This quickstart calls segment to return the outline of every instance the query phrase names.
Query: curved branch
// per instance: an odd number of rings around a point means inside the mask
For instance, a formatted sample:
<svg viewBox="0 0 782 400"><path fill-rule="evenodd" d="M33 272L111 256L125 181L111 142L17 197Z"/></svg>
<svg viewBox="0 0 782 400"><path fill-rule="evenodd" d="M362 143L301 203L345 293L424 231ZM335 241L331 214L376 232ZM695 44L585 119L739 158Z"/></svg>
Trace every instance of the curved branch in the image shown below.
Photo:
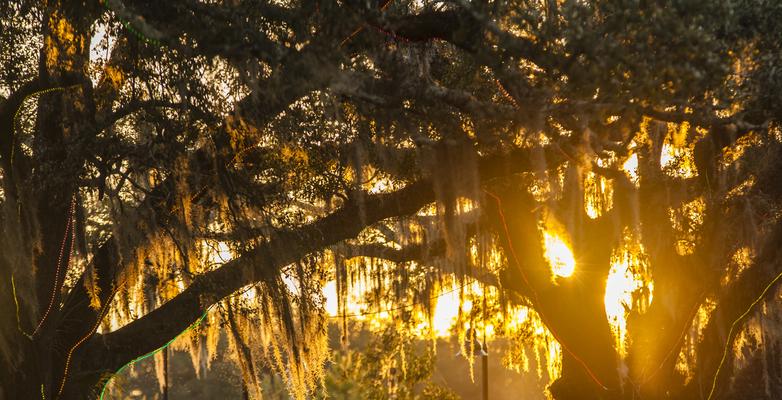
<svg viewBox="0 0 782 400"><path fill-rule="evenodd" d="M419 260L426 260L439 257L445 254L445 247L446 245L444 240L438 240L430 244L412 244L399 249L379 243L375 243L354 245L345 245L339 246L336 250L340 253L347 259L359 257L377 258L387 260L396 263L401 263Z"/></svg>
<svg viewBox="0 0 782 400"><path fill-rule="evenodd" d="M167 108L174 108L183 106L183 104L170 102L165 100L150 100L146 101L133 101L120 107L114 111L98 117L96 124L96 132L101 132L108 128L121 119L140 110L162 107Z"/></svg>
<svg viewBox="0 0 782 400"><path fill-rule="evenodd" d="M266 242L215 270L196 277L191 285L176 297L138 320L92 341L86 357L96 370L115 370L134 357L155 349L183 330L213 304L250 283L275 279L281 268L294 262L309 254L356 236L366 227L391 217L411 215L425 205L436 200L431 180L423 179L394 192L370 195L365 195L362 205L352 200L335 212L299 229L278 232ZM480 160L479 169L484 180L518 172L530 170L529 149L517 151L504 157L486 157Z"/></svg>
<svg viewBox="0 0 782 400"><path fill-rule="evenodd" d="M356 218L359 212L359 205L354 203L346 205L341 209L318 221L298 230L278 232L271 240L213 271L197 277L189 287L179 295L152 312L114 332L104 335L101 340L96 340L93 346L103 354L97 359L108 360L107 369L115 370L134 356L153 350L165 342L166 338L175 336L201 315L208 307L246 285L258 281L274 279L281 268L315 251L348 238L355 237L364 227L389 217L412 214L424 205L434 200L434 194L430 181L422 180L393 193L366 196L363 206L364 219Z"/></svg>

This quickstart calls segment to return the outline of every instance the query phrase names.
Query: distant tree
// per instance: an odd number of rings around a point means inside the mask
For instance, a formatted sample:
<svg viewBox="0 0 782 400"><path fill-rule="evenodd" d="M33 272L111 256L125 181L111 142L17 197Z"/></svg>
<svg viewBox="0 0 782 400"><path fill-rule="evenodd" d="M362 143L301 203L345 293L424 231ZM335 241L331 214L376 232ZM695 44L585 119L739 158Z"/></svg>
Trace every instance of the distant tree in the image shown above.
<svg viewBox="0 0 782 400"><path fill-rule="evenodd" d="M334 359L327 371L325 392L328 398L337 400L358 399L385 399L450 400L458 398L454 393L429 381L433 372L435 355L432 349L422 347L409 337L404 337L393 328L387 328L378 336L372 338L364 346L336 351Z"/></svg>
<svg viewBox="0 0 782 400"><path fill-rule="evenodd" d="M185 334L193 358L207 365L220 326L227 328L248 389L257 390L264 369L283 375L293 397L305 398L320 386L328 353L321 287L336 278L342 315L350 283L359 275L372 283L375 305L413 304L426 316L439 284L450 279L496 287L503 299L530 307L561 346L562 371L549 389L555 399L743 398L737 385L755 381L768 399L781 395L777 305L781 234L780 216L782 52L782 6L776 0L410 1L289 1L13 0L0 3L0 170L2 174L0 264L0 399L81 399L98 397L111 375L131 361L165 345L210 310L200 329ZM418 315L403 307L395 312L397 326ZM606 296L618 294L621 301L607 314Z"/></svg>

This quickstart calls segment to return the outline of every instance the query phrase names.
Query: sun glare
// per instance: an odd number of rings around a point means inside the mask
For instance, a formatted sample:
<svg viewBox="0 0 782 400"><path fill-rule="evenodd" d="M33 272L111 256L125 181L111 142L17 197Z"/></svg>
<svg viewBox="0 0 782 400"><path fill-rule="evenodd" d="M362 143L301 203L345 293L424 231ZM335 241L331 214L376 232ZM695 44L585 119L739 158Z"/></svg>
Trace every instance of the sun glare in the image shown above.
<svg viewBox="0 0 782 400"><path fill-rule="evenodd" d="M617 351L623 356L626 354L626 335L627 329L625 316L626 312L625 307L629 307L632 303L632 293L635 285L632 273L630 273L626 263L622 262L618 263L613 263L607 279L604 300L605 308L607 316L616 340Z"/></svg>
<svg viewBox="0 0 782 400"><path fill-rule="evenodd" d="M457 317L459 310L459 305L460 301L458 291L450 291L445 293L437 298L432 319L432 328L436 337L448 337Z"/></svg>
<svg viewBox="0 0 782 400"><path fill-rule="evenodd" d="M617 352L623 357L627 355L627 314L629 310L639 306L638 312L644 312L652 300L653 282L648 273L643 248L637 243L627 243L630 238L626 237L624 245L613 254L611 262L611 268L606 283L604 298L604 304L610 327L615 339Z"/></svg>
<svg viewBox="0 0 782 400"><path fill-rule="evenodd" d="M631 181L637 186L639 180L638 169L638 156L636 153L632 153L626 160L622 165L622 169L628 176Z"/></svg>
<svg viewBox="0 0 782 400"><path fill-rule="evenodd" d="M574 273L575 267L575 260L573 254L565 242L558 236L548 232L544 232L545 257L548 261L552 269L553 275L560 277L569 277Z"/></svg>
<svg viewBox="0 0 782 400"><path fill-rule="evenodd" d="M473 306L475 296L481 297L484 290L479 282L473 282L464 286L463 292L459 290L461 285L456 281L441 287L438 295L433 296L433 307L431 311L431 319L425 315L424 310L413 310L413 302L409 303L412 307L406 307L400 304L385 304L381 306L381 310L367 309L366 297L368 288L359 284L348 288L348 296L344 304L346 316L355 321L363 321L369 324L370 329L382 329L395 319L395 311L406 310L414 311L415 319L419 322L416 333L422 336L427 336L431 333L434 337L443 338L450 337L453 333L454 328L458 323L460 308L463 315L468 315ZM324 308L330 317L339 317L341 313L339 309L336 281L332 280L323 285ZM481 326L481 334L485 329L487 337L492 337L495 329L490 323Z"/></svg>

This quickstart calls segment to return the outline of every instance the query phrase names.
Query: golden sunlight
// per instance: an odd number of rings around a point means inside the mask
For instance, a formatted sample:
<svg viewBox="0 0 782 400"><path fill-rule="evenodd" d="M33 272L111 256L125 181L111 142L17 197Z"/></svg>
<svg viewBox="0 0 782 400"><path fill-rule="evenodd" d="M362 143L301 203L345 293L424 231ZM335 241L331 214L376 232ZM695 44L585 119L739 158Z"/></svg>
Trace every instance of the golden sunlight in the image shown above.
<svg viewBox="0 0 782 400"><path fill-rule="evenodd" d="M678 354L675 366L675 370L683 376L686 385L694 377L694 373L697 362L697 345L702 339L703 332L707 325L717 304L712 297L708 297L699 307L683 339L683 344Z"/></svg>
<svg viewBox="0 0 782 400"><path fill-rule="evenodd" d="M544 243L545 251L544 255L551 267L554 275L560 277L569 277L574 273L575 267L575 260L572 252L567 245L559 236L548 232L544 232Z"/></svg>
<svg viewBox="0 0 782 400"><path fill-rule="evenodd" d="M438 290L440 294L435 297L430 321L420 309L414 312L416 320L420 321L417 327L417 335L426 336L431 332L434 337L443 338L450 337L455 325L459 324L460 307L462 314L469 314L474 302L462 296L459 290L460 286L458 282L453 282L449 285L445 285ZM366 310L366 297L368 288L360 284L350 286L348 297L345 302L345 313L350 319L368 322L370 328L381 329L394 319L394 311L400 310L399 306L383 305L390 310ZM323 307L330 317L340 317L336 281L331 280L326 283L322 289L325 301ZM481 296L483 290L479 282L473 282L464 286L464 295L469 296ZM493 334L494 327L489 324L482 327L490 338Z"/></svg>
<svg viewBox="0 0 782 400"><path fill-rule="evenodd" d="M682 178L690 178L697 175L697 171L695 166L693 145L685 142L689 132L689 124L685 122L681 124L668 124L668 133L663 143L660 158L660 164L664 172L670 176Z"/></svg>
<svg viewBox="0 0 782 400"><path fill-rule="evenodd" d="M632 302L632 289L635 285L632 274L629 271L627 264L621 262L612 264L607 280L604 298L605 309L611 329L616 341L616 346L618 353L622 356L626 356L626 337L627 329L626 312L625 308Z"/></svg>
<svg viewBox="0 0 782 400"><path fill-rule="evenodd" d="M585 211L589 218L594 219L598 218L605 212L611 209L612 205L612 187L610 183L605 177L597 175L593 172L588 172L584 179Z"/></svg>
<svg viewBox="0 0 782 400"><path fill-rule="evenodd" d="M373 314L362 308L363 301L362 300L366 294L367 290L363 286L359 284L352 286L348 292L348 297L345 301L344 305L345 309L340 312L339 308L337 288L337 282L334 280L330 280L323 285L322 291L325 301L323 305L325 310L330 317L338 317L343 313L353 319L360 320L364 320L368 316L374 316L382 313Z"/></svg>
<svg viewBox="0 0 782 400"><path fill-rule="evenodd" d="M451 290L437 297L431 323L432 323L431 329L433 329L435 337L446 337L450 336L450 331L455 323L459 313L460 297L458 291ZM465 302L469 304L462 304L463 310L471 308L471 302Z"/></svg>
<svg viewBox="0 0 782 400"><path fill-rule="evenodd" d="M639 181L638 166L638 156L635 152L628 157L622 165L622 169L627 175L633 183L637 186Z"/></svg>
<svg viewBox="0 0 782 400"><path fill-rule="evenodd" d="M625 236L625 240L622 246L613 253L611 260L611 268L606 283L604 298L605 309L611 330L614 336L616 349L621 357L625 357L627 353L627 313L632 309L638 307L638 312L644 312L652 301L653 283L647 268L643 248L629 236Z"/></svg>

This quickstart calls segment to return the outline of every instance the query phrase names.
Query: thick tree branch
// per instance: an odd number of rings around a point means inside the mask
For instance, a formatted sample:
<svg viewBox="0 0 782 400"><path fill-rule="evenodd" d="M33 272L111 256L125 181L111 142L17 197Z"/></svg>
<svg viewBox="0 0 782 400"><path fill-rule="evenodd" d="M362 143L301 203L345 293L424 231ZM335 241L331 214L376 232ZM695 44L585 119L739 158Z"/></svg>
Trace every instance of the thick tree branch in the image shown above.
<svg viewBox="0 0 782 400"><path fill-rule="evenodd" d="M379 258L397 263L401 263L418 260L424 261L443 256L445 253L445 240L438 240L433 243L423 244L412 244L399 249L379 243L362 244L354 245L345 245L339 246L336 250L340 253L347 259L358 257Z"/></svg>
<svg viewBox="0 0 782 400"><path fill-rule="evenodd" d="M23 85L0 104L0 156L6 159L11 152L11 146L14 129L14 117L17 111L21 106L23 101L30 95L46 88L40 79L35 79Z"/></svg>
<svg viewBox="0 0 782 400"><path fill-rule="evenodd" d="M425 179L410 184L396 192L364 196L363 205L351 201L334 213L299 229L278 232L266 242L215 270L195 278L194 282L178 296L136 321L92 341L90 356L85 358L95 361L94 368L114 370L132 358L154 349L183 330L213 304L244 286L254 282L274 279L281 268L296 261L309 254L355 236L366 227L390 217L410 215L435 199L431 181ZM483 158L480 162L479 167L482 179L490 179L509 174L530 170L529 150L519 150L504 157Z"/></svg>
<svg viewBox="0 0 782 400"><path fill-rule="evenodd" d="M365 218L355 218L359 213L359 204L349 204L328 216L301 229L280 232L267 242L213 271L197 277L186 290L156 310L95 342L103 353L103 360L109 359L108 369L115 369L134 356L150 351L183 330L211 305L246 285L261 280L272 280L282 267L296 261L308 254L348 238L355 237L364 227L389 217L412 214L424 205L434 200L434 193L428 180L411 184L395 193L366 196L362 207Z"/></svg>
<svg viewBox="0 0 782 400"><path fill-rule="evenodd" d="M222 6L218 7L210 4L184 4L151 2L144 0L127 1L132 7L128 7L120 0L104 0L107 7L115 13L130 30L143 40L173 48L186 54L198 54L208 57L221 56L232 61L239 61L253 58L270 62L275 62L281 58L285 49L274 41L270 40L267 33L260 30L236 29L235 12ZM263 8L279 18L288 14L282 8L267 4ZM194 47L184 46L179 39L184 36L195 43Z"/></svg>
<svg viewBox="0 0 782 400"><path fill-rule="evenodd" d="M114 124L121 119L141 110L150 110L156 108L174 108L181 107L184 105L164 100L148 100L146 101L133 101L118 108L117 109L98 117L96 123L96 132L101 132Z"/></svg>

